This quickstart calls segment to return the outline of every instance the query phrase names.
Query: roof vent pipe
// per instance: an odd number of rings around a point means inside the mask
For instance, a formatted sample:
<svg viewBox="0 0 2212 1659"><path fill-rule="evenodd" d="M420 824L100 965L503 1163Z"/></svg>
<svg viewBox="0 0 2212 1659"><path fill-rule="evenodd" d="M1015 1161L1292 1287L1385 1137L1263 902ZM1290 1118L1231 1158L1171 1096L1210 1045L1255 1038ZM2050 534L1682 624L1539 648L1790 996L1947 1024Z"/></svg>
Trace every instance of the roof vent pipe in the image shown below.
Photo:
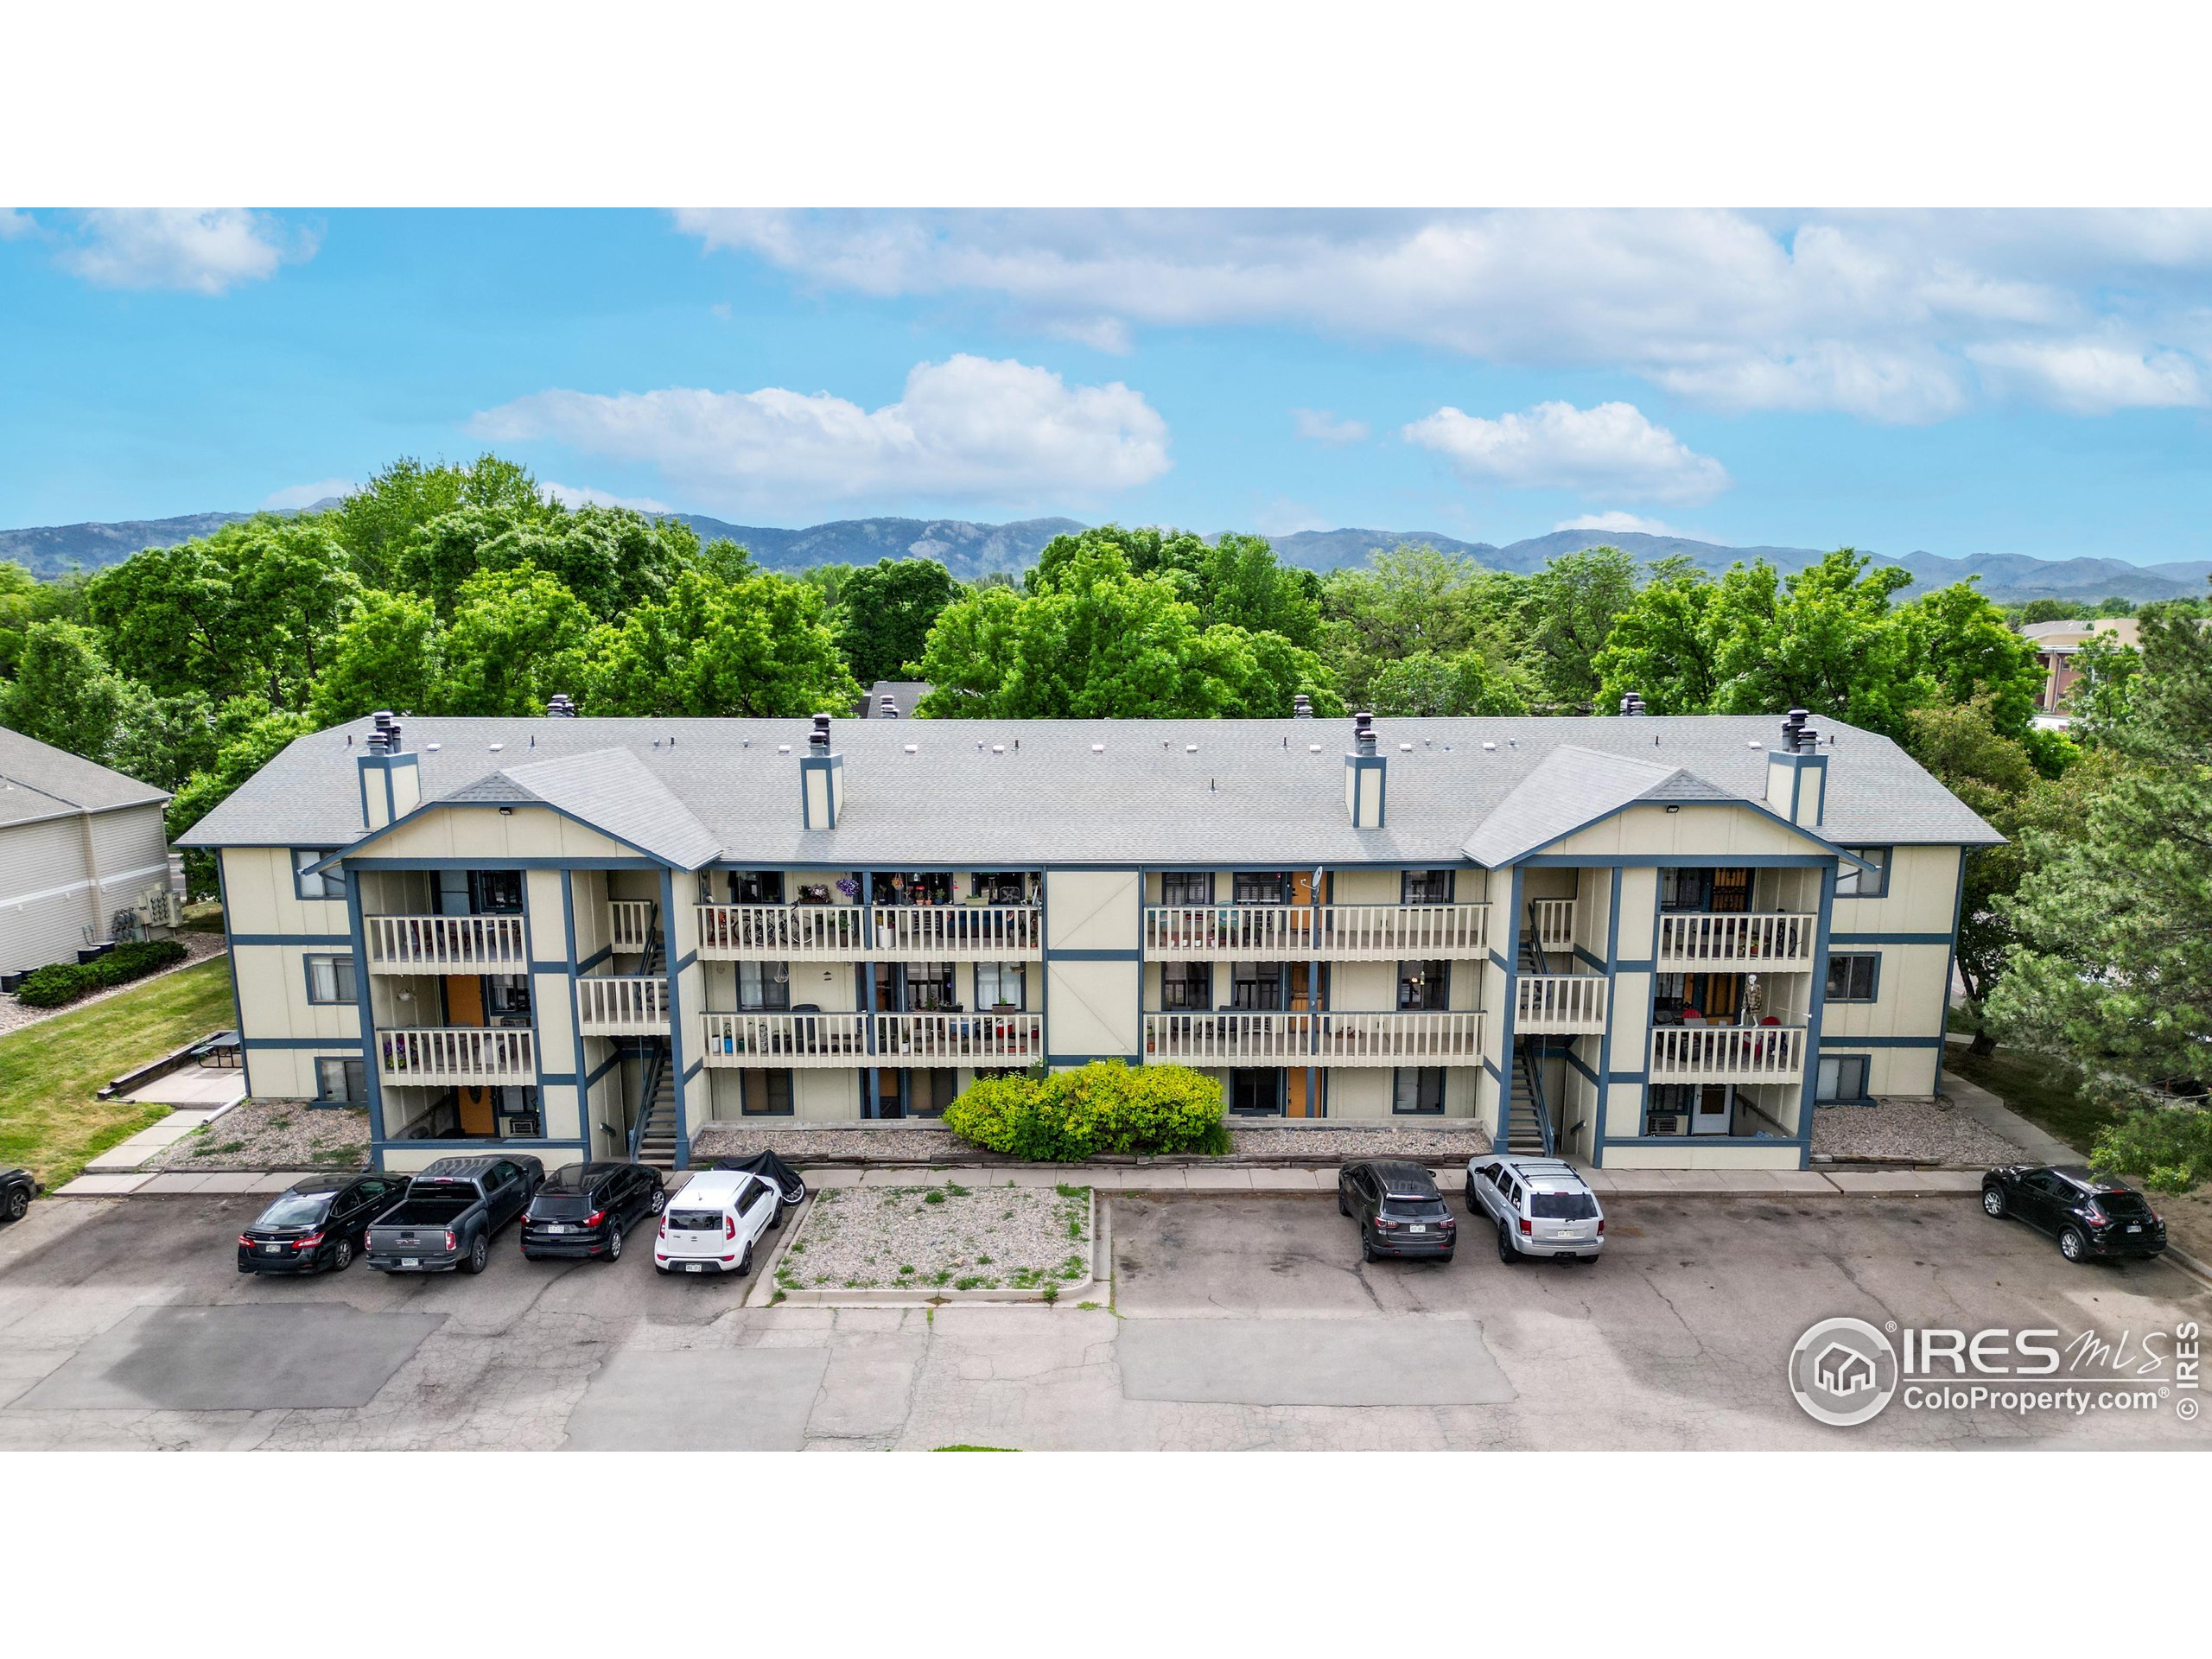
<svg viewBox="0 0 2212 1659"><path fill-rule="evenodd" d="M800 759L803 824L807 830L835 830L842 813L843 794L842 757L832 750L830 732L831 716L825 712L813 715L807 751Z"/></svg>
<svg viewBox="0 0 2212 1659"><path fill-rule="evenodd" d="M547 716L554 718L576 718L576 712L573 701L567 693L556 693L548 699L546 709Z"/></svg>
<svg viewBox="0 0 2212 1659"><path fill-rule="evenodd" d="M1629 692L1621 698L1619 712L1624 717L1645 716L1648 713L1644 700L1639 693Z"/></svg>
<svg viewBox="0 0 2212 1659"><path fill-rule="evenodd" d="M1350 822L1357 829L1381 829L1384 824L1387 757L1378 753L1371 712L1355 715L1354 745L1345 757L1345 804Z"/></svg>

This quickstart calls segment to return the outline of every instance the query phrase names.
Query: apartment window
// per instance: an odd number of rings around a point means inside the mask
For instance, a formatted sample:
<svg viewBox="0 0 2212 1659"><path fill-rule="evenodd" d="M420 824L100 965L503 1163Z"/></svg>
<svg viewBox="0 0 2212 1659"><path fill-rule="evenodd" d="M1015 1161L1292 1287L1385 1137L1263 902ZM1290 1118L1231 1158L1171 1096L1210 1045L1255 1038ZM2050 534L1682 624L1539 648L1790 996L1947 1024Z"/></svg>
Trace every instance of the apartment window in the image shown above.
<svg viewBox="0 0 2212 1659"><path fill-rule="evenodd" d="M1212 903L1214 878L1211 872L1167 872L1161 876L1162 904L1168 906L1205 905Z"/></svg>
<svg viewBox="0 0 2212 1659"><path fill-rule="evenodd" d="M1398 1068L1395 1074L1393 1111L1401 1115L1440 1115L1443 1110L1445 1071L1441 1067Z"/></svg>
<svg viewBox="0 0 2212 1659"><path fill-rule="evenodd" d="M728 902L734 904L779 904L784 902L784 872L779 869L733 871L728 873L727 886Z"/></svg>
<svg viewBox="0 0 2212 1659"><path fill-rule="evenodd" d="M747 1116L789 1116L793 1115L792 1073L786 1070L747 1070L742 1071L741 1113Z"/></svg>
<svg viewBox="0 0 2212 1659"><path fill-rule="evenodd" d="M1241 1010L1279 1010L1282 1005L1282 969L1280 963L1237 963L1232 967L1232 990L1230 1007Z"/></svg>
<svg viewBox="0 0 2212 1659"><path fill-rule="evenodd" d="M954 983L953 966L949 963L917 963L904 965L903 999L899 994L897 976L899 971L892 964L878 964L879 1008L885 1011L927 1012L950 1010L958 1006Z"/></svg>
<svg viewBox="0 0 2212 1659"><path fill-rule="evenodd" d="M338 849L293 849L296 897L305 899L343 899L346 895L346 880L343 868L335 867L320 874L311 874L311 867L333 855Z"/></svg>
<svg viewBox="0 0 2212 1659"><path fill-rule="evenodd" d="M1864 870L1855 865L1840 865L1834 892L1838 898L1879 898L1886 895L1891 849L1885 848L1851 848L1844 849L1874 868Z"/></svg>
<svg viewBox="0 0 2212 1659"><path fill-rule="evenodd" d="M1877 952L1834 954L1829 957L1826 994L1827 1001L1843 1002L1871 1002L1877 999L1880 957Z"/></svg>
<svg viewBox="0 0 2212 1659"><path fill-rule="evenodd" d="M1024 1005L1024 968L1021 963L996 963L984 962L976 965L976 1005L979 1010L1004 1006L1019 1008Z"/></svg>
<svg viewBox="0 0 2212 1659"><path fill-rule="evenodd" d="M1234 902L1239 905L1274 905L1287 902L1289 879L1283 872L1237 872L1234 877L1233 893Z"/></svg>
<svg viewBox="0 0 2212 1659"><path fill-rule="evenodd" d="M1842 1056L1821 1058L1818 1063L1815 1100L1827 1103L1859 1102L1867 1099L1868 1057L1863 1056Z"/></svg>
<svg viewBox="0 0 2212 1659"><path fill-rule="evenodd" d="M1161 1007L1167 1011L1206 1010L1213 1007L1211 987L1211 963L1201 962L1169 962L1161 965Z"/></svg>
<svg viewBox="0 0 2212 1659"><path fill-rule="evenodd" d="M788 963L780 962L740 962L737 965L739 1004L742 1011L785 1011L790 1007Z"/></svg>
<svg viewBox="0 0 2212 1659"><path fill-rule="evenodd" d="M1282 1111L1284 1074L1281 1069L1236 1069L1230 1073L1230 1110L1237 1116L1276 1116Z"/></svg>
<svg viewBox="0 0 2212 1659"><path fill-rule="evenodd" d="M1452 901L1453 871L1443 870L1405 871L1402 877L1402 903L1411 905L1447 904Z"/></svg>
<svg viewBox="0 0 2212 1659"><path fill-rule="evenodd" d="M909 1075L907 1109L912 1116L939 1117L958 1095L957 1073L949 1068L915 1069Z"/></svg>
<svg viewBox="0 0 2212 1659"><path fill-rule="evenodd" d="M368 1098L365 1077L365 1062L358 1058L319 1058L314 1063L318 1101L352 1105L365 1105Z"/></svg>
<svg viewBox="0 0 2212 1659"><path fill-rule="evenodd" d="M973 890L992 904L1004 906L1020 905L1029 901L1028 883L1025 872L975 872L972 880Z"/></svg>
<svg viewBox="0 0 2212 1659"><path fill-rule="evenodd" d="M485 1006L487 1015L505 1022L527 1020L532 1007L530 979L522 975L487 976L483 981Z"/></svg>
<svg viewBox="0 0 2212 1659"><path fill-rule="evenodd" d="M1643 1134L1648 1136L1669 1136L1687 1135L1698 1090L1694 1085L1656 1084L1648 1087Z"/></svg>
<svg viewBox="0 0 2212 1659"><path fill-rule="evenodd" d="M354 958L349 954L309 954L304 957L308 1002L318 1005L352 1004L357 1000L357 982Z"/></svg>
<svg viewBox="0 0 2212 1659"><path fill-rule="evenodd" d="M1398 965L1398 991L1397 1007L1402 1011L1443 1010L1448 1007L1448 963L1443 960L1401 962Z"/></svg>

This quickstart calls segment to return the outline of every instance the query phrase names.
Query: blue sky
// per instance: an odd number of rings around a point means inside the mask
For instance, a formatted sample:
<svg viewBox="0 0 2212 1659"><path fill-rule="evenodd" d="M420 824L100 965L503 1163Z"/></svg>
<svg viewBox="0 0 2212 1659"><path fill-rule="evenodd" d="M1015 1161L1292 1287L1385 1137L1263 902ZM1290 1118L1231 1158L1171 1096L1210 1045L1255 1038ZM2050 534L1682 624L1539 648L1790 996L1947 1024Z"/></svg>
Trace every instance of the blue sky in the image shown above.
<svg viewBox="0 0 2212 1659"><path fill-rule="evenodd" d="M887 512L994 519L1056 512L1200 528L1415 527L1498 543L1591 518L1728 542L2165 560L2202 556L2212 497L2206 406L2212 399L2212 219L2128 213L1262 213L29 212L0 213L0 527L292 504L359 479L398 454L458 459L494 447L568 490L779 525Z"/></svg>

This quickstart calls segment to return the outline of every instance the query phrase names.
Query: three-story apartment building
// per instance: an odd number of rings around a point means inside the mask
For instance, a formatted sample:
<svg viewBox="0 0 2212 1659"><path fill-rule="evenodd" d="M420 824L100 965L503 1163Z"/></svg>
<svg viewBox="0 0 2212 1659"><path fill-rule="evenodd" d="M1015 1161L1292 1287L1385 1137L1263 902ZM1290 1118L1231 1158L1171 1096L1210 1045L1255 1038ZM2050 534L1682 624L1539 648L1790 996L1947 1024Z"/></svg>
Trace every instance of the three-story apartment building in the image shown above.
<svg viewBox="0 0 2212 1659"><path fill-rule="evenodd" d="M251 1092L365 1105L378 1164L410 1169L458 1148L503 1144L559 1160L637 1153L678 1166L709 1123L853 1121L936 1115L978 1073L1106 1059L1192 1065L1219 1078L1226 1112L1274 1120L1474 1118L1500 1138L1617 1167L1797 1167L1807 1159L1815 1103L1935 1092L1965 853L1996 835L1886 738L1791 716L1566 719L997 721L581 719L561 701L541 719L367 720L296 741L181 841L218 853Z"/></svg>

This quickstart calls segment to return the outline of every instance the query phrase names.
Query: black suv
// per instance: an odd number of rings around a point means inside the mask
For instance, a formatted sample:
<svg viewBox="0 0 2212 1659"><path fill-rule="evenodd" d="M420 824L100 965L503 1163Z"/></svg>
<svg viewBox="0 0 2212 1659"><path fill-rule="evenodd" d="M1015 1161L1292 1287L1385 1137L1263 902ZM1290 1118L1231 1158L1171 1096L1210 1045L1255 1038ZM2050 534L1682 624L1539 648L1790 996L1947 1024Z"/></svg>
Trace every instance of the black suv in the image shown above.
<svg viewBox="0 0 2212 1659"><path fill-rule="evenodd" d="M624 1233L664 1208L667 1198L659 1172L649 1166L619 1161L567 1165L553 1172L537 1190L523 1217L520 1242L524 1257L600 1257L611 1262L620 1258Z"/></svg>
<svg viewBox="0 0 2212 1659"><path fill-rule="evenodd" d="M284 1191L238 1236L237 1268L242 1274L308 1274L322 1270L344 1271L364 1249L366 1228L405 1198L411 1179L409 1176L373 1172L353 1176L341 1174L303 1179Z"/></svg>
<svg viewBox="0 0 2212 1659"><path fill-rule="evenodd" d="M2166 1249L2165 1226L2145 1198L2123 1183L2098 1176L2081 1166L2011 1166L1990 1170L1982 1179L1981 1203L1991 1217L2013 1216L2056 1236L2062 1255L2071 1262L2110 1256L2151 1257Z"/></svg>
<svg viewBox="0 0 2212 1659"><path fill-rule="evenodd" d="M1359 1160L1344 1165L1338 1174L1339 1213L1355 1217L1360 1223L1363 1259L1370 1262L1384 1255L1452 1259L1456 1243L1456 1225L1429 1171L1415 1164L1389 1160Z"/></svg>

